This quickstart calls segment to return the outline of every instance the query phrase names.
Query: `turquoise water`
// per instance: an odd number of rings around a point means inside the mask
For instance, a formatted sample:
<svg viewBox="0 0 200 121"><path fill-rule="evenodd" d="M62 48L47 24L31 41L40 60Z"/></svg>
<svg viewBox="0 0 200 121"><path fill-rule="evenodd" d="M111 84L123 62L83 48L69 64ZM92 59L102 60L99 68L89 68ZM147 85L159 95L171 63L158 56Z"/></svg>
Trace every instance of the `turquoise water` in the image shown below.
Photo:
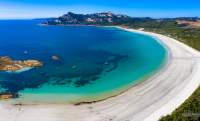
<svg viewBox="0 0 200 121"><path fill-rule="evenodd" d="M0 92L7 92L16 93L21 96L13 101L28 102L49 102L53 103L60 102L68 102L91 101L112 96L126 89L139 81L141 81L152 74L160 68L164 61L166 56L166 52L163 46L162 46L153 38L149 36L129 32L119 29L111 27L67 26L42 26L36 25L41 21L0 21L0 31L1 35L0 42L0 56L8 56L16 60L32 59L41 60L44 64L41 68L35 68L15 73L0 72ZM60 60L53 60L51 56L57 56Z"/></svg>

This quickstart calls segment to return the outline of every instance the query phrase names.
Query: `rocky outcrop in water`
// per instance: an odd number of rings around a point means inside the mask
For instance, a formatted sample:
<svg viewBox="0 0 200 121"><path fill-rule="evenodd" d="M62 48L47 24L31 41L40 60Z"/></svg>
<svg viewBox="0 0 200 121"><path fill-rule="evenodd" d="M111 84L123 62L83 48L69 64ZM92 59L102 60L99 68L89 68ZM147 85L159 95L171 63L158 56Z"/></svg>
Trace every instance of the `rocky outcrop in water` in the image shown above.
<svg viewBox="0 0 200 121"><path fill-rule="evenodd" d="M4 100L8 99L17 98L18 96L18 94L12 93L0 93L0 100Z"/></svg>
<svg viewBox="0 0 200 121"><path fill-rule="evenodd" d="M13 60L9 57L5 56L4 57L0 57L0 71L16 71L29 67L39 67L43 65L42 62L41 62L37 60Z"/></svg>

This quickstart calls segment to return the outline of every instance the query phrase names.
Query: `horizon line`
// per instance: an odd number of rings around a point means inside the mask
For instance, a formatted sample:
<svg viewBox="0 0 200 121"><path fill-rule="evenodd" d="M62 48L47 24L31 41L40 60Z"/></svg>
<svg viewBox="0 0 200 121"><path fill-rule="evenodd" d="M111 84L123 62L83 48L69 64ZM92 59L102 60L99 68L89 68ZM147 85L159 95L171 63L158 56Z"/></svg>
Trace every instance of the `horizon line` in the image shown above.
<svg viewBox="0 0 200 121"><path fill-rule="evenodd" d="M160 17L146 16L133 16L121 13L115 13L110 11L109 12L112 12L110 13L117 14L121 14L126 15L133 18L145 18L160 19L167 19L182 18L200 18L200 16L179 16L165 17ZM31 17L15 17L11 18L13 17L5 18L0 18L0 20L28 20L41 19L56 18L65 14L61 14L58 16L48 16L44 17L46 16ZM95 12L83 13L73 12L71 13L80 14L92 14L99 13L108 12L107 10L102 12ZM69 11L65 13L71 12L72 11Z"/></svg>

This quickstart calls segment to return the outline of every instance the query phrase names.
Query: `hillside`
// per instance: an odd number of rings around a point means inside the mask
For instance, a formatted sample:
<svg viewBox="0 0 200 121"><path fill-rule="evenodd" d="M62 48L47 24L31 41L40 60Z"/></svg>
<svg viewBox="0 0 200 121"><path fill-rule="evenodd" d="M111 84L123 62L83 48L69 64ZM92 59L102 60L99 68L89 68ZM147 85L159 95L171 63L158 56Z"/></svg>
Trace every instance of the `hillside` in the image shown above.
<svg viewBox="0 0 200 121"><path fill-rule="evenodd" d="M115 14L110 12L106 12L90 14L77 14L70 12L68 12L68 13L61 16L57 18L55 18L49 19L44 22L44 24L51 25L62 25L73 24L90 25L118 25L128 23L126 24L131 23L137 21L146 20L150 20L150 18L135 18L125 15L119 14Z"/></svg>
<svg viewBox="0 0 200 121"><path fill-rule="evenodd" d="M198 28L200 27L199 22L200 24L200 18L196 17L188 17L170 18L165 18L155 19L148 17L131 17L126 15L120 14L115 14L111 12L105 12L89 14L78 14L70 12L68 12L68 13L56 18L49 18L42 24L51 25L68 25L72 24L85 25L121 25L130 26L139 27L139 26L143 27L152 28L156 27L160 27L163 25L165 26L163 27L169 26L162 23L167 23L175 25L175 26L192 28L194 27Z"/></svg>

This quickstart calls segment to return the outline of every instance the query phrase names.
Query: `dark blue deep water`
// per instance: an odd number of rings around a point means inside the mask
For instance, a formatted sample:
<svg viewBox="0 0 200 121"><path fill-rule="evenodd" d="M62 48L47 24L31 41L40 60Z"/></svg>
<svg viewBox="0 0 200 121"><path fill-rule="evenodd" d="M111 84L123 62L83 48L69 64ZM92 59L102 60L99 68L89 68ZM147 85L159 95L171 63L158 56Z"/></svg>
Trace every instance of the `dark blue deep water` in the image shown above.
<svg viewBox="0 0 200 121"><path fill-rule="evenodd" d="M166 54L165 50L154 38L144 35L129 32L115 28L109 27L73 26L39 26L40 21L32 20L15 20L11 21L0 21L0 56L8 56L15 60L20 60L35 59L43 62L45 64L42 67L36 68L26 71L16 73L0 72L0 92L8 92L15 93L20 95L17 100L39 101L42 100L47 102L50 100L53 102L60 100L64 101L91 100L95 100L97 95L99 99L105 97L102 95L111 95L118 91L115 90L121 90L147 77L160 68L164 61ZM52 56L58 56L59 60L52 59Z"/></svg>

